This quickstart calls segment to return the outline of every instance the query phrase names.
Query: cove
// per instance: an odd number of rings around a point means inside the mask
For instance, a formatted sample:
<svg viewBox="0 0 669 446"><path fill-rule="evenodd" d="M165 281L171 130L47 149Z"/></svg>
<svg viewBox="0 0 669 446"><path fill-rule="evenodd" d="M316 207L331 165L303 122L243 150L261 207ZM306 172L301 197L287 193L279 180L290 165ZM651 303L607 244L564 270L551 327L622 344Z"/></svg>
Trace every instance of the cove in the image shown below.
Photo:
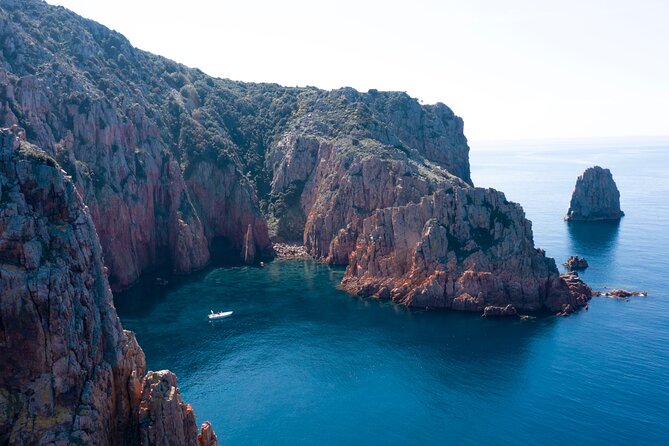
<svg viewBox="0 0 669 446"><path fill-rule="evenodd" d="M511 200L521 202L534 225L535 242L560 263L573 254L585 256L592 266L581 275L594 288L623 287L648 291L651 296L626 302L594 297L588 309L566 318L487 320L473 314L409 309L384 302L353 297L337 289L344 272L310 261L274 261L264 268L220 266L189 277L171 278L166 288L150 282L114 297L124 327L135 331L146 354L149 369L169 368L177 374L184 399L194 405L199 420L211 420L224 444L439 444L450 443L499 444L663 444L667 440L669 403L669 296L662 276L667 267L667 202L669 183L662 174L667 164L663 150L593 148L580 154L577 162L558 162L565 154L523 149L512 153L472 156L476 185L500 187ZM624 217L619 225L572 226L561 221L576 177L590 163L597 163L604 156L621 189ZM205 315L211 310L234 310L232 318L209 324Z"/></svg>

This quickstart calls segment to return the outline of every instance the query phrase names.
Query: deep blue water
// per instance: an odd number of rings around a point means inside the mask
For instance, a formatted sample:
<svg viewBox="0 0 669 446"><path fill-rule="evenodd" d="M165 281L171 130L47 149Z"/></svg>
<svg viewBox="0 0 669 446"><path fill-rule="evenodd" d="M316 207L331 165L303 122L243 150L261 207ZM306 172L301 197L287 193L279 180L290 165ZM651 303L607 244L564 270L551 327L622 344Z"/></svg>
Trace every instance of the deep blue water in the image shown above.
<svg viewBox="0 0 669 446"><path fill-rule="evenodd" d="M396 445L419 444L669 444L669 147L596 147L585 146L509 147L472 151L472 171L475 184L505 191L509 199L522 203L533 224L536 243L561 263L571 254L585 255L591 266L582 276L593 288L616 287L648 291L650 297L621 301L594 297L589 309L568 318L544 318L531 321L487 320L471 314L416 311L381 302L351 297L335 289L344 272L306 261L276 261L263 269L243 267L217 268L188 278L172 279L169 287L141 286L115 298L123 326L136 331L151 369L169 368L178 374L183 398L194 406L199 420L211 419L223 445L273 444L347 444ZM562 221L577 176L594 163L610 168L621 192L622 207L627 214L619 224L569 225ZM213 324L205 320L208 310L235 310L232 318Z"/></svg>

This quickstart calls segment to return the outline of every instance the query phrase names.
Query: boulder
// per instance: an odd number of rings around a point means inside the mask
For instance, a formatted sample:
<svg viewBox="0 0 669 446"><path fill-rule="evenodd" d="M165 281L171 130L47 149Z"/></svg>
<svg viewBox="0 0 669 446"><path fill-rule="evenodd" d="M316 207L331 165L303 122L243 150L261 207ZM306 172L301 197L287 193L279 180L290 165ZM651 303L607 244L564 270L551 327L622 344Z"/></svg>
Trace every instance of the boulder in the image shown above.
<svg viewBox="0 0 669 446"><path fill-rule="evenodd" d="M576 256L571 256L567 261L562 264L570 271L575 271L587 269L589 265L585 258Z"/></svg>

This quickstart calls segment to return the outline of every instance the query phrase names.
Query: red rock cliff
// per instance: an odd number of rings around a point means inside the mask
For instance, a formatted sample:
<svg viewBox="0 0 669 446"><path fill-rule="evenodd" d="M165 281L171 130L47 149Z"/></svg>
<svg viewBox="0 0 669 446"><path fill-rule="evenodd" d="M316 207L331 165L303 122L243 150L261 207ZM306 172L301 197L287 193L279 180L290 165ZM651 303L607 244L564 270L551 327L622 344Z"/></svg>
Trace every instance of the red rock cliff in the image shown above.
<svg viewBox="0 0 669 446"><path fill-rule="evenodd" d="M390 299L405 305L482 312L489 306L502 308L511 305L518 311L535 311L568 312L587 303L590 294L572 293L566 282L559 275L554 260L546 257L544 252L534 248L531 226L519 205L507 201L502 193L489 189L455 187L447 190L440 190L416 203L379 210L363 221L363 229L352 254L342 284L348 291L358 294Z"/></svg>
<svg viewBox="0 0 669 446"><path fill-rule="evenodd" d="M166 444L162 438L179 438L173 444L197 444L197 429L191 409L184 405L176 389L176 378L168 372L162 373L173 397L169 400L146 388L156 379L156 374L145 375L144 355L133 334L122 329L114 307L102 260L102 252L90 213L71 180L54 160L40 149L20 139L23 132L0 129L0 358L0 443L16 445L47 444ZM151 408L151 418L144 417L146 407ZM169 409L175 405L181 407L181 411Z"/></svg>

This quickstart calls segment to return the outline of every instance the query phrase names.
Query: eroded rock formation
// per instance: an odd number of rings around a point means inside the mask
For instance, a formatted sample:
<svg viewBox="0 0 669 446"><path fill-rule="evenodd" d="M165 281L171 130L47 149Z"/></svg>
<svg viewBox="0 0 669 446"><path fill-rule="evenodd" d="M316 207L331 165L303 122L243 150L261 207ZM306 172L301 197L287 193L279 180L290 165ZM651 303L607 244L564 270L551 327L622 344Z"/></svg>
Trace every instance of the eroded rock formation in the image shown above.
<svg viewBox="0 0 669 446"><path fill-rule="evenodd" d="M41 0L0 0L0 126L22 126L1 133L0 248L0 443L173 444L215 445L216 437L207 422L198 437L192 409L181 401L174 375L162 371L145 375L144 356L133 335L122 330L111 301L111 291L129 287L145 271L165 266L177 273L189 273L208 264L219 239L242 261L253 264L273 256L272 241L292 243L277 245L288 256L310 255L333 264L349 265L342 285L351 292L390 299L408 305L482 312L490 317L542 310L567 314L586 304L591 292L576 275L559 275L554 261L534 247L530 223L519 207L494 190L473 188L462 120L443 104L423 105L405 93L285 87L220 80L135 48L120 34ZM586 199L578 199L579 215L595 206Z"/></svg>
<svg viewBox="0 0 669 446"><path fill-rule="evenodd" d="M566 221L587 221L610 220L619 220L624 214L620 208L620 194L614 181L610 170L596 166L587 169L582 175L578 177L572 196L569 209L565 217Z"/></svg>
<svg viewBox="0 0 669 446"><path fill-rule="evenodd" d="M169 444L197 444L197 428L191 411L189 417L176 419L174 410L154 410L149 421L141 417L143 407L161 408L176 404L185 407L176 391L168 403L143 390L153 379L153 373L146 379L144 355L133 334L122 329L112 302L112 296L102 259L102 251L91 216L74 184L51 156L23 139L25 133L16 127L12 130L0 130L0 359L0 444L24 445L43 444L89 444L94 445L127 444L160 445L164 435L175 435L190 442ZM140 439L140 432L151 429L156 435Z"/></svg>
<svg viewBox="0 0 669 446"><path fill-rule="evenodd" d="M278 241L303 242L311 255L336 264L346 264L363 219L379 208L415 202L434 191L435 185L445 182L471 183L466 139L462 120L443 104L422 105L404 93L370 91L364 94L348 88L328 92L311 88L288 88L265 84L247 84L208 77L204 73L133 48L123 36L61 8L52 7L39 0L14 1L0 0L0 50L3 56L0 74L0 126L18 124L27 129L28 139L56 158L72 177L90 209L101 241L113 290L129 287L144 271L164 266L182 274L204 267L211 257L212 240L223 239L242 260L271 258L270 235ZM255 247L246 246L247 226L251 225Z"/></svg>
<svg viewBox="0 0 669 446"><path fill-rule="evenodd" d="M559 275L554 260L546 257L543 251L534 248L531 226L519 205L507 201L502 193L489 189L455 187L451 190L440 190L416 203L379 210L363 221L363 229L350 259L343 282L343 287L353 293L391 299L404 305L482 312L489 306L504 308L510 304L518 311L562 311L567 304L571 310L586 304L587 300L579 299Z"/></svg>

